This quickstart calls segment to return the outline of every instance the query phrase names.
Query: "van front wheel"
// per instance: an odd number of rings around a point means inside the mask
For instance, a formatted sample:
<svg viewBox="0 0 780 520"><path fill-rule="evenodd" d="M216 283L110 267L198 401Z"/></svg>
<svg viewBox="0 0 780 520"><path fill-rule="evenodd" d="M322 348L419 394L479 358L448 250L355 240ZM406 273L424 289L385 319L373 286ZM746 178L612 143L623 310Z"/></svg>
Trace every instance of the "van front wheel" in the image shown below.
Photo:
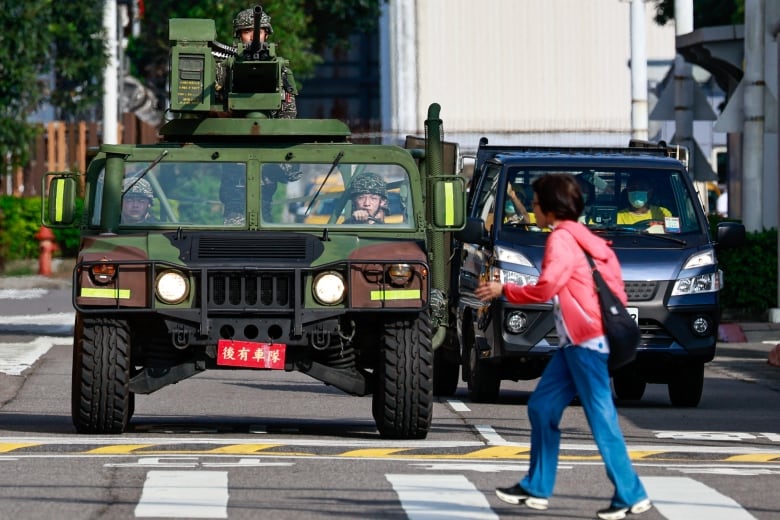
<svg viewBox="0 0 780 520"><path fill-rule="evenodd" d="M699 404L703 390L704 374L704 364L700 362L683 365L678 369L669 381L668 386L668 392L672 405L676 407L695 407Z"/></svg>

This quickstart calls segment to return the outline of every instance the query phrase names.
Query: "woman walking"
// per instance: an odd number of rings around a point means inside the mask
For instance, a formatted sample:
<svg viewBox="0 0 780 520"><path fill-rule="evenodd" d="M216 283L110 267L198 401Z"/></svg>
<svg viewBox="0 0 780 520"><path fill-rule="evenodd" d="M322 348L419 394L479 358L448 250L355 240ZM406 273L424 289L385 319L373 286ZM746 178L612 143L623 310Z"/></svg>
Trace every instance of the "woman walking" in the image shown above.
<svg viewBox="0 0 780 520"><path fill-rule="evenodd" d="M597 512L597 517L604 520L620 520L631 514L643 513L653 507L632 465L618 421L617 411L613 403L607 364L609 348L603 328L593 277L585 253L590 254L609 287L625 304L627 300L616 255L605 241L593 234L582 224L577 222L584 208L583 197L576 179L569 174L551 174L538 178L532 185L534 191L533 210L538 226L553 229L547 240L540 278L535 285L520 286L485 280L475 291L477 297L486 302L501 295L513 303L542 303L552 300L560 348L553 355L528 403L528 413L531 424L531 454L528 474L512 487L495 489L497 496L503 501L536 509L546 509L554 488L560 444L559 424L564 410L574 397L578 396L606 468L607 475L615 489L610 506Z"/></svg>

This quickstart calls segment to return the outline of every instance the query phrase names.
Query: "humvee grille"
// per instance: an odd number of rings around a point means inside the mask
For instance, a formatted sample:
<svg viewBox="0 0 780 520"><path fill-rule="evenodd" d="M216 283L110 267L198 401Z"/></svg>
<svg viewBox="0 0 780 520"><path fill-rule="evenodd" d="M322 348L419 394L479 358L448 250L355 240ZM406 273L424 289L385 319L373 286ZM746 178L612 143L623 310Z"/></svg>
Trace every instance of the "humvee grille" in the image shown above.
<svg viewBox="0 0 780 520"><path fill-rule="evenodd" d="M244 272L240 273L208 272L208 302L209 308L244 308L248 307L257 308L289 309L292 305L292 292L293 284L292 273L279 272L251 274Z"/></svg>
<svg viewBox="0 0 780 520"><path fill-rule="evenodd" d="M232 235L228 237L206 236L199 237L197 251L197 258L202 260L219 259L249 259L257 261L270 260L302 260L307 258L308 248L308 241L306 236L281 236L277 234L273 236L248 236Z"/></svg>

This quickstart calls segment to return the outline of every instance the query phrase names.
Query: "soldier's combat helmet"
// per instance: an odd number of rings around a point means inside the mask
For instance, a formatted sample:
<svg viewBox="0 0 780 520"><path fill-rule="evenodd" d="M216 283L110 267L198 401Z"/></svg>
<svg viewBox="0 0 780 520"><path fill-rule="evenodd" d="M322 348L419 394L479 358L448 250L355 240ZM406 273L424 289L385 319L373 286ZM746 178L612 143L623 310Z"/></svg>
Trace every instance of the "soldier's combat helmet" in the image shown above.
<svg viewBox="0 0 780 520"><path fill-rule="evenodd" d="M247 29L254 29L254 12L253 8L251 8L240 11L233 21L234 33L235 38L239 36L239 31ZM271 18L264 10L261 16L260 27L265 29L269 36L274 33L271 24Z"/></svg>
<svg viewBox="0 0 780 520"><path fill-rule="evenodd" d="M358 175L353 180L350 187L350 196L355 197L353 196L364 194L372 194L379 195L382 199L387 199L386 184L382 177L374 173L366 172Z"/></svg>
<svg viewBox="0 0 780 520"><path fill-rule="evenodd" d="M143 178L136 181L135 177L130 178L125 178L124 183L125 197L141 197L149 199L151 202L153 199L153 191L149 182Z"/></svg>

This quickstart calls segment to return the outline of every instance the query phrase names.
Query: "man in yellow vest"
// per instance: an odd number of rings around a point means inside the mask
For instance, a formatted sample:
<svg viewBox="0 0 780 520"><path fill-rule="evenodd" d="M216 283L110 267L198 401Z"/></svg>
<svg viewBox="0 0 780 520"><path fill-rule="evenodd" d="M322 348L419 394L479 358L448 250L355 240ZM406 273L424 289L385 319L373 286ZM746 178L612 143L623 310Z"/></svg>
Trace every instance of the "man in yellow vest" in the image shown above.
<svg viewBox="0 0 780 520"><path fill-rule="evenodd" d="M662 225L666 217L671 217L672 213L666 207L651 205L650 203L653 193L653 189L650 183L646 180L641 178L633 177L629 182L626 189L629 207L620 210L617 214L617 225L630 225L645 221L659 221Z"/></svg>

